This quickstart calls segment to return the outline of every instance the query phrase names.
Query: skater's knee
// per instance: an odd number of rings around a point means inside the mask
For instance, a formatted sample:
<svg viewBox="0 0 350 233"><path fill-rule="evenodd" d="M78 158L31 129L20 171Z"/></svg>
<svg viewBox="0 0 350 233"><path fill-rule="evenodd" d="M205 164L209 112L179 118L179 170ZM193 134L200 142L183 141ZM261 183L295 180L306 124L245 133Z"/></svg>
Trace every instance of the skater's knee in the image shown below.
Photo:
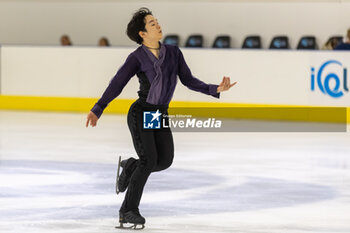
<svg viewBox="0 0 350 233"><path fill-rule="evenodd" d="M159 171L164 170L168 168L172 165L173 159L173 157L169 157L171 158L161 160L157 165L156 169L154 170Z"/></svg>
<svg viewBox="0 0 350 233"><path fill-rule="evenodd" d="M168 168L172 165L172 160L170 160L162 164L161 165L160 169L163 170L167 169Z"/></svg>
<svg viewBox="0 0 350 233"><path fill-rule="evenodd" d="M156 166L157 164L156 165L156 160L150 159L144 159L140 160L140 168L146 171L152 172Z"/></svg>

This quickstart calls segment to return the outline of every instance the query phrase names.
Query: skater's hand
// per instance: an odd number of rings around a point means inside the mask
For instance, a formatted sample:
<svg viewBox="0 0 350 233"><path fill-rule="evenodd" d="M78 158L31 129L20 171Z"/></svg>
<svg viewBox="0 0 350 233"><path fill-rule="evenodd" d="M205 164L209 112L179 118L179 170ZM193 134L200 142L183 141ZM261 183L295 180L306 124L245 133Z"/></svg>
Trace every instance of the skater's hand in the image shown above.
<svg viewBox="0 0 350 233"><path fill-rule="evenodd" d="M87 116L86 126L87 128L90 122L90 124L93 128L94 127L96 126L98 119L98 118L91 110Z"/></svg>
<svg viewBox="0 0 350 233"><path fill-rule="evenodd" d="M224 76L222 81L218 87L217 90L218 93L221 92L229 90L230 88L234 86L237 82L235 82L231 84L230 81L230 77L226 77Z"/></svg>

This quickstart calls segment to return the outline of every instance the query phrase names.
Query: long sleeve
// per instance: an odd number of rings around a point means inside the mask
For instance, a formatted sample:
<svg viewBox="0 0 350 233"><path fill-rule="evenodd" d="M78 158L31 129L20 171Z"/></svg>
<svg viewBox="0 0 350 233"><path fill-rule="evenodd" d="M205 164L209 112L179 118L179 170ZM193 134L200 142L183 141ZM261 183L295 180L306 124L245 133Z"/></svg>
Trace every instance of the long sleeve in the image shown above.
<svg viewBox="0 0 350 233"><path fill-rule="evenodd" d="M139 66L139 62L133 53L128 56L128 57L125 62L120 68L114 77L113 77L108 86L101 97L91 110L98 118L102 115L103 111L111 101L117 97L121 92L131 78L138 72Z"/></svg>
<svg viewBox="0 0 350 233"><path fill-rule="evenodd" d="M196 78L192 75L191 71L186 63L182 53L180 49L179 48L178 67L178 75L179 77L181 82L190 89L199 92L218 98L220 98L220 93L217 93L217 91L218 85L212 84L207 84Z"/></svg>

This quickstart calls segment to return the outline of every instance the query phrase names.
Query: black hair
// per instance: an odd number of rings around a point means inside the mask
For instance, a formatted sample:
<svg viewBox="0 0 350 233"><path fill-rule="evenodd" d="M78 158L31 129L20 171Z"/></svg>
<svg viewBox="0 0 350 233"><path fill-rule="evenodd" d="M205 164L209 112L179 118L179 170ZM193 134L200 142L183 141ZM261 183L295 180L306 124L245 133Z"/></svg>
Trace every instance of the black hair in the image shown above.
<svg viewBox="0 0 350 233"><path fill-rule="evenodd" d="M132 18L128 24L126 32L129 38L139 44L141 44L143 40L143 38L139 35L139 31L141 31L146 32L145 25L145 17L148 15L152 15L152 13L148 8L142 7L144 8L140 8L137 12L134 13Z"/></svg>

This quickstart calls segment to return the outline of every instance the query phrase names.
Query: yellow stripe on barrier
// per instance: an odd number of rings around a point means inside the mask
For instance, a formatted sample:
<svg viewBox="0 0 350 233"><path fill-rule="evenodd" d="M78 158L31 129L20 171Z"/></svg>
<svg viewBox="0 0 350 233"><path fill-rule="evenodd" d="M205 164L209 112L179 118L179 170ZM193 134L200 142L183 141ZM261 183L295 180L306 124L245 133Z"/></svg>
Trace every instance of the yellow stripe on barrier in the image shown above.
<svg viewBox="0 0 350 233"><path fill-rule="evenodd" d="M320 122L327 122L350 123L350 107L343 108L335 107L317 107L289 105L244 104L228 103L193 102L178 101L172 101L170 105L169 115L178 108L181 108L181 114L186 114L186 108L191 110L189 114L194 116L213 117L220 117L244 119L275 120L305 121ZM97 98L61 97L47 97L25 96L0 96L0 109L7 110L19 110L42 111L69 112L88 112L98 100ZM105 113L111 113L126 114L130 106L135 100L131 99L116 99L106 108ZM209 111L202 108L209 108Z"/></svg>
<svg viewBox="0 0 350 233"><path fill-rule="evenodd" d="M93 98L64 97L44 97L22 96L0 96L0 109L15 110L21 110L44 111L72 112L89 112L89 111L97 101L99 99ZM112 113L118 113L125 114L134 100L123 99L119 99L112 102L108 107L105 112Z"/></svg>

